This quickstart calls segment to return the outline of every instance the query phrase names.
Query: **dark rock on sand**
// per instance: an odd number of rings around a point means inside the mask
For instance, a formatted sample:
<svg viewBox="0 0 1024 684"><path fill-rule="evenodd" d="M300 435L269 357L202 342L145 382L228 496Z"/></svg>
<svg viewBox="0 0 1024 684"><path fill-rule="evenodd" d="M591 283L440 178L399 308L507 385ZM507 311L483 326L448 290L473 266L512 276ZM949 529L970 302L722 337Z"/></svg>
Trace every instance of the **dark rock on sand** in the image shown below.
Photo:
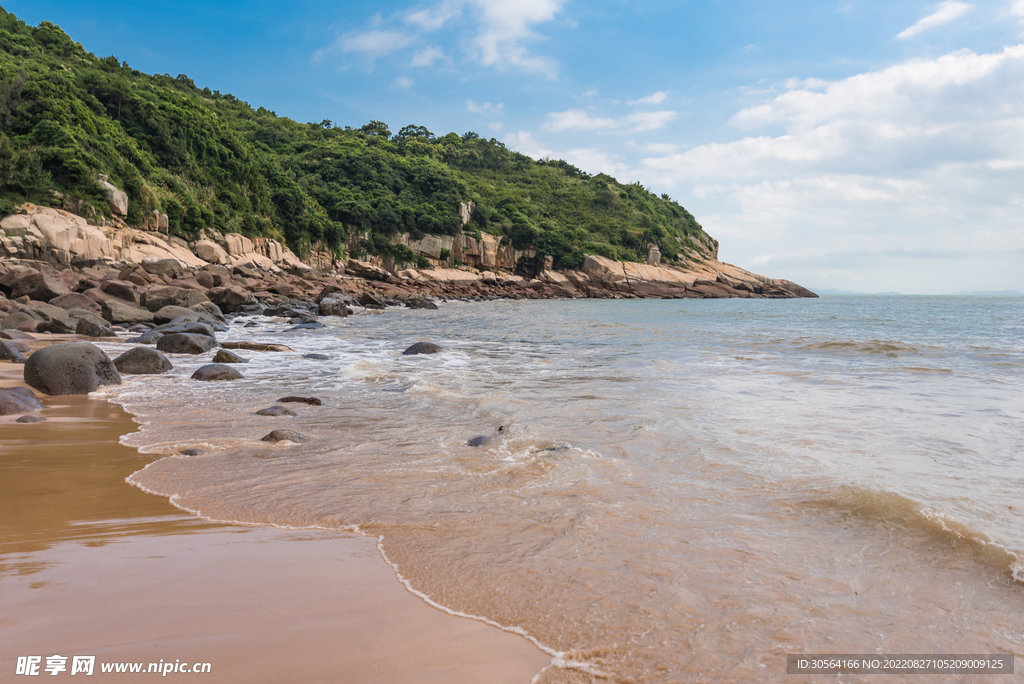
<svg viewBox="0 0 1024 684"><path fill-rule="evenodd" d="M173 366L167 357L159 351L142 346L137 346L127 351L115 359L113 363L122 374L160 374L172 370Z"/></svg>
<svg viewBox="0 0 1024 684"><path fill-rule="evenodd" d="M281 403L304 403L313 406L322 406L322 401L316 397L287 396L276 400Z"/></svg>
<svg viewBox="0 0 1024 684"><path fill-rule="evenodd" d="M91 337L114 337L115 333L109 325L102 325L91 318L84 317L79 319L74 332L79 335Z"/></svg>
<svg viewBox="0 0 1024 684"><path fill-rule="evenodd" d="M175 333L164 336L157 340L157 350L167 353L198 354L211 350L218 345L214 338L205 335L190 333Z"/></svg>
<svg viewBox="0 0 1024 684"><path fill-rule="evenodd" d="M282 406L276 405L258 411L254 414L261 416L296 416L298 414Z"/></svg>
<svg viewBox="0 0 1024 684"><path fill-rule="evenodd" d="M29 415L23 415L13 422L26 424L27 423L33 423L44 422L47 420L41 416Z"/></svg>
<svg viewBox="0 0 1024 684"><path fill-rule="evenodd" d="M242 379L244 376L233 368L227 365L219 364L208 364L197 369L191 377L194 379L202 381L214 381Z"/></svg>
<svg viewBox="0 0 1024 684"><path fill-rule="evenodd" d="M5 361L10 361L14 363L25 363L25 358L19 350L6 341L0 340L0 360Z"/></svg>
<svg viewBox="0 0 1024 684"><path fill-rule="evenodd" d="M426 342L417 342L406 349L402 355L432 354L440 352L442 348L434 343Z"/></svg>
<svg viewBox="0 0 1024 684"><path fill-rule="evenodd" d="M248 363L248 359L245 359L225 349L220 349L213 357L212 362L218 364L243 363Z"/></svg>
<svg viewBox="0 0 1024 684"><path fill-rule="evenodd" d="M327 355L316 353L312 353L310 354L306 354L301 357L305 359L316 360L328 360L332 358Z"/></svg>
<svg viewBox="0 0 1024 684"><path fill-rule="evenodd" d="M20 413L28 413L43 408L42 404L30 389L22 387L0 389L0 415L8 415Z"/></svg>
<svg viewBox="0 0 1024 684"><path fill-rule="evenodd" d="M275 430L270 433L261 439L261 441L274 443L283 441L302 442L306 440L306 437L300 433L289 430Z"/></svg>
<svg viewBox="0 0 1024 684"><path fill-rule="evenodd" d="M467 441L468 446L476 447L481 446L485 444L490 441L490 436L481 435L472 438Z"/></svg>
<svg viewBox="0 0 1024 684"><path fill-rule="evenodd" d="M38 350L29 357L25 365L24 378L27 384L45 394L52 395L68 395L87 394L96 390L100 385L121 384L120 375L110 358L99 348L89 343L74 342L55 344Z"/></svg>
<svg viewBox="0 0 1024 684"><path fill-rule="evenodd" d="M75 331L67 321L55 318L37 325L37 332L55 334L69 334L75 332Z"/></svg>

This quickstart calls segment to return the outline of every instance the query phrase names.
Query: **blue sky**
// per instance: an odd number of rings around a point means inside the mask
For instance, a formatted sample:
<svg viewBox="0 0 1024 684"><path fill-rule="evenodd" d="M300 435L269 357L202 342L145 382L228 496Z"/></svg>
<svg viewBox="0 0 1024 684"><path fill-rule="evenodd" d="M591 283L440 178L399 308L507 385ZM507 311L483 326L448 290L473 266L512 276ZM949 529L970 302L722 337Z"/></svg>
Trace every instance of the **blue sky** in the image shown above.
<svg viewBox="0 0 1024 684"><path fill-rule="evenodd" d="M721 259L759 272L814 287L923 293L1024 288L1024 0L917 2L628 2L552 0L448 0L372 4L276 1L181 3L148 1L92 3L34 0L3 5L29 23L51 20L100 57L113 54L141 71L176 74L300 121L328 120L357 127L375 118L392 127L421 123L436 133L476 131L535 157L563 158L592 173L602 172L672 195L721 243Z"/></svg>

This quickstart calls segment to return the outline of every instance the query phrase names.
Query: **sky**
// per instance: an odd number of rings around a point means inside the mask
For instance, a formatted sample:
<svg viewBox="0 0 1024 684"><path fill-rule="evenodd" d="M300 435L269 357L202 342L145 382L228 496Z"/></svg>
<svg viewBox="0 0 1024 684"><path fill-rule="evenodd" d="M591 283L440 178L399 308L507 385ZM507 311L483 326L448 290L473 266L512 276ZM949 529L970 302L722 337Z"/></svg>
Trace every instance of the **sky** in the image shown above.
<svg viewBox="0 0 1024 684"><path fill-rule="evenodd" d="M199 87L210 87L293 119L356 127L378 119L395 131L407 124L424 125L436 134L476 132L536 158L564 159L592 174L601 172L670 196L688 209L719 243L721 260L813 288L917 294L1010 289L1024 292L1024 1L768 1L452 0L371 3L208 0L204 2L19 0L2 6L32 25L51 20L97 56L113 55L146 73L188 74Z"/></svg>

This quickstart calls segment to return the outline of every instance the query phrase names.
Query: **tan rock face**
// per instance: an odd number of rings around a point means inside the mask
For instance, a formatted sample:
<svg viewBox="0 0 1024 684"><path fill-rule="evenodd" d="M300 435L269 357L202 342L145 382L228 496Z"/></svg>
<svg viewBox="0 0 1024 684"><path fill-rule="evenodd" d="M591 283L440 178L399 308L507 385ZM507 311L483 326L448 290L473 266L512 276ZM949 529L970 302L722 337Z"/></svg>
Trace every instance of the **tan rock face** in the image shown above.
<svg viewBox="0 0 1024 684"><path fill-rule="evenodd" d="M66 264L75 256L97 259L102 258L117 258L117 253L111 241L100 228L88 224L86 219L62 210L32 205L24 205L28 213L8 216L0 220L0 256L15 258L26 258Z"/></svg>
<svg viewBox="0 0 1024 684"><path fill-rule="evenodd" d="M212 264L228 264L228 253L219 245L209 240L199 240L194 247L195 254L203 260Z"/></svg>
<svg viewBox="0 0 1024 684"><path fill-rule="evenodd" d="M112 209L121 216L126 216L128 212L128 195L110 183L105 175L100 175L98 182L100 186L103 190Z"/></svg>

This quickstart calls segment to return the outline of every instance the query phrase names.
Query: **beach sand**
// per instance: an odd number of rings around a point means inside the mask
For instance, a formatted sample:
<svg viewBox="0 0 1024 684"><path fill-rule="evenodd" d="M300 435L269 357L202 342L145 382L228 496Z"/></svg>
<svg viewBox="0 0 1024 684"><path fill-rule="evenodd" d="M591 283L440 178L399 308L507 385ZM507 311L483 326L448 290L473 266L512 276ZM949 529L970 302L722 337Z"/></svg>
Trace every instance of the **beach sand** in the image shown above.
<svg viewBox="0 0 1024 684"><path fill-rule="evenodd" d="M117 443L120 436L136 428L129 415L117 406L95 397L42 397L44 424L14 424L14 416L0 417L0 660L0 682L22 680L15 676L17 656L49 656L96 655L95 678L127 682L145 675L101 674L101 662L166 662L211 663L210 682L309 682L526 683L551 659L521 637L434 609L407 591L378 554L375 540L344 533L211 524L172 507L165 498L147 494L123 481L151 459ZM0 363L0 386L20 385L21 366Z"/></svg>

